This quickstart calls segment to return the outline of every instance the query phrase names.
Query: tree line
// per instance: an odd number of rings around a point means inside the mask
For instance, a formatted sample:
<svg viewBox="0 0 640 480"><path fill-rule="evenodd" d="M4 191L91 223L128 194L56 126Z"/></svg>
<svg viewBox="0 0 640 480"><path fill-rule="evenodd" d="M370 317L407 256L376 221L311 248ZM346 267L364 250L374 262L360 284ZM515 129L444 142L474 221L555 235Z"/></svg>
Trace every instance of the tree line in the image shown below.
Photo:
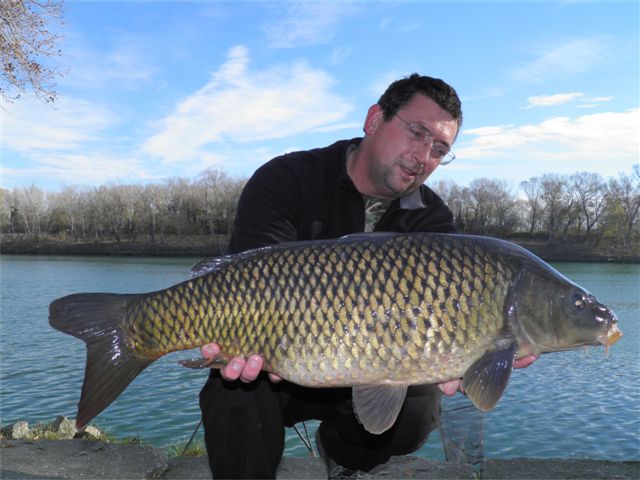
<svg viewBox="0 0 640 480"><path fill-rule="evenodd" d="M0 207L0 228L3 233L22 234L34 239L44 236L56 236L68 240L156 241L167 235L228 235L231 229L237 202L246 180L229 177L222 169L207 169L193 180L182 178L171 178L159 184L140 185L128 184L112 184L89 188L68 185L58 192L49 192L35 186L2 191L2 201Z"/></svg>
<svg viewBox="0 0 640 480"><path fill-rule="evenodd" d="M216 235L230 235L238 198L247 179L230 177L222 169L212 168L204 171L194 179L172 178L158 184L141 185L115 184L89 188L69 186L58 192L48 192L36 186L1 191L0 228L3 233L20 234L34 239L53 236L70 241L104 240L159 241L167 235L189 236ZM541 236L551 243L565 239L599 242L602 238L628 245L640 239L640 165L634 165L631 174L622 173L607 179L596 173L581 172L570 175L550 174L534 177L515 186L504 180L482 178L474 180L466 187L444 179L432 186L453 211L457 228L461 232L496 236L506 238L520 234Z"/></svg>
<svg viewBox="0 0 640 480"><path fill-rule="evenodd" d="M468 187L462 187L450 181L441 181L434 187L453 211L457 227L461 232L506 237L521 234L545 236L548 242L560 241L569 238L573 240L591 241L596 245L602 238L628 245L640 238L640 165L635 163L630 174L620 172L618 176L606 179L597 173L580 172L569 175L563 175L550 173L521 182L518 190L508 181L482 178L472 181Z"/></svg>

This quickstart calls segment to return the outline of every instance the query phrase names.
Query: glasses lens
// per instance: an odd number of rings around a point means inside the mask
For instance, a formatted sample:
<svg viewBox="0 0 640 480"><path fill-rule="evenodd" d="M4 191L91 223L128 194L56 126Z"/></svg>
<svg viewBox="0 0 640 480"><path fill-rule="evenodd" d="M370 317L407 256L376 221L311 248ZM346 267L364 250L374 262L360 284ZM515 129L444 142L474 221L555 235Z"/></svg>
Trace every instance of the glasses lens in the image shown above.
<svg viewBox="0 0 640 480"><path fill-rule="evenodd" d="M453 152L449 152L444 156L440 162L440 165L446 165L452 162L456 157L454 153Z"/></svg>

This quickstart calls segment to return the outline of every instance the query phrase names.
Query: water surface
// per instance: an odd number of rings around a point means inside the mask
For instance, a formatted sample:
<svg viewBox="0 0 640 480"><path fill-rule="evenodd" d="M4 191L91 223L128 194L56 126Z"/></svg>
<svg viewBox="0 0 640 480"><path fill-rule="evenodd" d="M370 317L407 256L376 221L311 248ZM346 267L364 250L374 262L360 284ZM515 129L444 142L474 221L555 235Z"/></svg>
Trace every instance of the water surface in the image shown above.
<svg viewBox="0 0 640 480"><path fill-rule="evenodd" d="M484 449L486 457L588 458L614 460L640 460L640 284L640 265L559 263L555 265L560 271L589 290L617 313L624 336L605 356L602 348L545 355L528 369L515 371L503 398L485 418ZM47 307L52 300L70 293L96 291L131 293L159 289L186 279L196 258L153 258L14 256L2 255L0 259L0 413L3 426L18 420L50 422L58 415L75 416L84 369L85 349L81 341L52 329L48 324ZM184 369L176 363L180 359L198 355L196 351L174 353L157 361L141 374L113 404L92 422L115 436L138 436L147 443L163 446L189 437L201 417L196 397L208 373ZM443 459L438 433L434 432L429 441L418 453L436 459ZM287 437L286 455L307 455L307 450L291 429ZM306 422L312 439L317 422Z"/></svg>

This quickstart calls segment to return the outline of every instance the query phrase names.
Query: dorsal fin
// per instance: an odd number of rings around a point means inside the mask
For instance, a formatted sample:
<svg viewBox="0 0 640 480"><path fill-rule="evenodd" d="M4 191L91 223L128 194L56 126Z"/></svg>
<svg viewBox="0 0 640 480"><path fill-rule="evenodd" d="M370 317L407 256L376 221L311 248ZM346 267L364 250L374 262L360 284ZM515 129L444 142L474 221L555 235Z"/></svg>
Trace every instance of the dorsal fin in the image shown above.
<svg viewBox="0 0 640 480"><path fill-rule="evenodd" d="M192 267L190 273L192 278L200 276L213 271L216 271L225 267L234 260L234 255L225 255L218 257L212 257L206 258L201 260Z"/></svg>
<svg viewBox="0 0 640 480"><path fill-rule="evenodd" d="M269 251L281 250L294 247L301 247L316 244L337 244L347 242L373 240L379 241L397 236L402 234L395 232L361 232L351 234L335 239L328 239L284 242L277 244L260 247L239 253L207 258L200 261L191 268L191 276L196 277L204 274L222 269L234 262L250 259Z"/></svg>
<svg viewBox="0 0 640 480"><path fill-rule="evenodd" d="M403 234L398 232L392 232L380 231L378 232L359 232L353 233L340 237L339 241L340 240L358 240L362 241L371 240L376 240L392 238Z"/></svg>

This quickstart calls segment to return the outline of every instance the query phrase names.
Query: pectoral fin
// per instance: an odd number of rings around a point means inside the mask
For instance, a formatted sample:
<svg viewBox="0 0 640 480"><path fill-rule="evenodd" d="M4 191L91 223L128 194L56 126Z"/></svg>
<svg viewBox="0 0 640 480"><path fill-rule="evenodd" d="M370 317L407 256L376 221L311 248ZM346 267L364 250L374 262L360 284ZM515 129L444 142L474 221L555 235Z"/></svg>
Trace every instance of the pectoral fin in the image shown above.
<svg viewBox="0 0 640 480"><path fill-rule="evenodd" d="M354 386L352 395L354 408L357 418L368 432L376 434L380 434L389 429L394 423L401 409L405 399L408 385L404 384L394 385Z"/></svg>
<svg viewBox="0 0 640 480"><path fill-rule="evenodd" d="M510 339L507 346L504 339L497 342L493 349L488 351L469 368L464 375L462 384L465 392L477 408L483 411L491 410L496 404L504 392L510 376L517 347L517 343Z"/></svg>

